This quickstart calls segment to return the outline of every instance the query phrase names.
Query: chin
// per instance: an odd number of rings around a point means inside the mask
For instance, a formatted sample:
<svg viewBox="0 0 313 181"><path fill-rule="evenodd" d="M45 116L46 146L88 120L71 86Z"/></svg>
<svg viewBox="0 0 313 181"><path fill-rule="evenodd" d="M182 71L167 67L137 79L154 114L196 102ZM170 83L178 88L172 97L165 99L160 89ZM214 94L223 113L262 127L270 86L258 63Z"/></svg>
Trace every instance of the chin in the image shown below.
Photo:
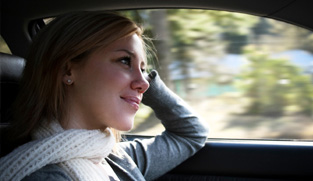
<svg viewBox="0 0 313 181"><path fill-rule="evenodd" d="M129 131L133 128L133 124L132 124L128 126L124 125L126 126L123 126L123 129L122 127L120 131Z"/></svg>
<svg viewBox="0 0 313 181"><path fill-rule="evenodd" d="M120 125L116 126L115 130L116 129L120 131L130 131L133 127L134 120L132 119L133 120L129 120L121 122Z"/></svg>
<svg viewBox="0 0 313 181"><path fill-rule="evenodd" d="M113 128L119 131L126 132L130 131L132 128L133 127L129 128Z"/></svg>

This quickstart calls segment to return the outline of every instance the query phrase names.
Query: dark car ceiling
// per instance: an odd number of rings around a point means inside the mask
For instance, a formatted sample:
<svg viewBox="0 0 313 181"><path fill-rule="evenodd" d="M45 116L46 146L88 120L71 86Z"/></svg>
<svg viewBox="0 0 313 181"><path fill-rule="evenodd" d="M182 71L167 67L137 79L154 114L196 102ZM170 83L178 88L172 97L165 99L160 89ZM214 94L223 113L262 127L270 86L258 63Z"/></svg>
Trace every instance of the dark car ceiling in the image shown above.
<svg viewBox="0 0 313 181"><path fill-rule="evenodd" d="M137 9L148 9L171 8L190 8L203 9L222 10L246 13L259 16L268 17L280 20L313 30L313 21L311 20L312 8L311 2L303 0L46 0L42 1L38 0L1 0L1 34L9 46L13 54L25 57L27 49L31 41L31 37L29 33L29 25L31 21L44 17L49 17L58 15L66 12L84 10L114 10Z"/></svg>

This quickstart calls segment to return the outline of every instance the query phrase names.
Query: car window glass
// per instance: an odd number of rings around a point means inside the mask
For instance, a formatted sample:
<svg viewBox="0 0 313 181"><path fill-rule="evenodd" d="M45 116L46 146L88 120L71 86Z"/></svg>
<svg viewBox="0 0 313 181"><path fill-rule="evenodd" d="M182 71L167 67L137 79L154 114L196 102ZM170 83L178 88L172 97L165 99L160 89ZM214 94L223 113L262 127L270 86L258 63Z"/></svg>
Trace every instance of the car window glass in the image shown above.
<svg viewBox="0 0 313 181"><path fill-rule="evenodd" d="M244 14L218 11L181 9L169 10L151 10L129 11L123 13L138 22L139 21L146 30L147 36L152 36L157 50L158 60L154 62L154 66L159 72L162 78L169 87L192 106L208 125L210 129L209 138L260 139L313 139L313 123L312 119L313 105L313 32L280 21ZM142 105L142 109L137 114L133 130L128 134L154 135L159 134L164 129L155 116L150 108Z"/></svg>
<svg viewBox="0 0 313 181"><path fill-rule="evenodd" d="M0 38L0 52L4 53L11 54L11 52L8 46L5 41L2 37L1 35Z"/></svg>

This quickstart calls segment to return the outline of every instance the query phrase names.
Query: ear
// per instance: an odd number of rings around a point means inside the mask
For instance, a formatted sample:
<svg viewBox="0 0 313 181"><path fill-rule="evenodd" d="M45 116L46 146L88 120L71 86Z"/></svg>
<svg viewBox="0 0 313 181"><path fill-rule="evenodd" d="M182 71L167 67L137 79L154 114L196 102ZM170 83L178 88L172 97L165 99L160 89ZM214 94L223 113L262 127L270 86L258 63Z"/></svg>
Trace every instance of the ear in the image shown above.
<svg viewBox="0 0 313 181"><path fill-rule="evenodd" d="M72 73L71 64L70 62L66 62L66 65L64 67L62 80L64 84L68 85L72 85L74 81L74 77Z"/></svg>

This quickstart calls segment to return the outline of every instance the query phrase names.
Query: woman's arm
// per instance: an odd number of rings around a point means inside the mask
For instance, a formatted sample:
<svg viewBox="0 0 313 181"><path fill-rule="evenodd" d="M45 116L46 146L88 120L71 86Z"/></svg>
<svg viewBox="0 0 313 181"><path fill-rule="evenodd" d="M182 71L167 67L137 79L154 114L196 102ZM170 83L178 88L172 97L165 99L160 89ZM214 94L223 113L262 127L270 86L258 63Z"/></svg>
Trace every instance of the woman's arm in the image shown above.
<svg viewBox="0 0 313 181"><path fill-rule="evenodd" d="M157 72L153 71L150 75L151 80L149 89L144 93L143 103L151 107L154 111L156 115L161 121L165 128L165 131L161 134L152 139L136 140L132 142L122 143L120 145L132 158L146 179L149 180L154 179L162 175L172 169L185 160L196 153L201 148L202 148L207 137L207 130L196 115L191 110L187 104L164 85Z"/></svg>

